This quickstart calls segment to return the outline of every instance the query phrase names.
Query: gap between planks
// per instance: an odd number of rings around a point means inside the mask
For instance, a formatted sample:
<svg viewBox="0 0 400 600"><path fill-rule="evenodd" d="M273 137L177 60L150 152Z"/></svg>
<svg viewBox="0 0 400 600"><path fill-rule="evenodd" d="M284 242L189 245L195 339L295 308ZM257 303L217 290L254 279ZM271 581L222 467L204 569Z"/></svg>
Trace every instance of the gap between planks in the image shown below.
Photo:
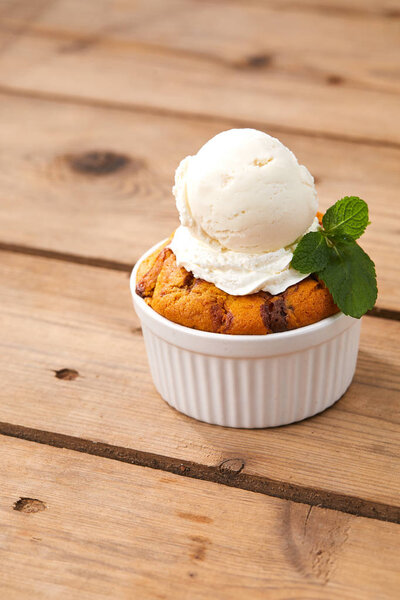
<svg viewBox="0 0 400 600"><path fill-rule="evenodd" d="M360 17L376 19L396 19L400 18L400 10L395 7L381 8L378 1L375 7L362 6L350 6L345 3L328 4L319 2L304 2L304 0L277 0L277 2L272 2L267 5L270 10L282 12L286 11L297 10L303 12L335 16L339 15L345 17ZM266 6L265 0L219 0L228 5L231 3L245 6L250 4L255 6L262 7Z"/></svg>
<svg viewBox="0 0 400 600"><path fill-rule="evenodd" d="M130 273L134 265L128 263L94 257L88 257L75 254L44 249L40 248L36 248L19 244L14 244L0 241L0 251L10 252L18 254L40 257L66 262L106 269Z"/></svg>
<svg viewBox="0 0 400 600"><path fill-rule="evenodd" d="M230 459L215 466L209 466L194 462L118 446L57 433L0 422L0 435L11 437L58 448L61 448L135 465L163 471L190 478L212 482L294 502L325 508L357 516L400 524L400 507L343 494L248 474L242 473L243 464L240 459Z"/></svg>
<svg viewBox="0 0 400 600"><path fill-rule="evenodd" d="M134 266L134 264L93 257L87 257L75 254L37 248L22 245L3 242L0 241L0 252L2 251L31 256L41 257L58 261L84 265L99 268L130 273ZM392 320L400 321L400 310L388 309L377 305L366 314L370 316Z"/></svg>
<svg viewBox="0 0 400 600"><path fill-rule="evenodd" d="M400 149L400 143L384 140L377 140L360 136L349 136L321 131L312 131L300 128L249 119L244 119L192 112L185 112L171 108L154 107L130 102L116 101L110 101L102 99L88 98L71 95L59 94L55 92L44 92L36 90L22 90L8 86L0 85L0 95L37 99L44 101L94 107L99 108L161 116L168 116L183 120L191 119L211 123L217 122L231 127L250 127L263 130L270 130L277 134L292 134L314 139L322 139L338 141L345 143L366 145L367 146Z"/></svg>

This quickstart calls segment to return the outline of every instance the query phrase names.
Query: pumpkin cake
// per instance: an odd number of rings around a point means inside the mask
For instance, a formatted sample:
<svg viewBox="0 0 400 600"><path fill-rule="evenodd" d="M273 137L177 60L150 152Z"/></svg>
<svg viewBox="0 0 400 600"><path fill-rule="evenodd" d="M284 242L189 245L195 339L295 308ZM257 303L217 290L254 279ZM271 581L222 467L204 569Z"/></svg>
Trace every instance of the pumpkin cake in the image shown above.
<svg viewBox="0 0 400 600"><path fill-rule="evenodd" d="M166 242L141 263L137 272L136 293L144 299L148 305L161 315L178 324L195 329L217 333L243 335L266 334L285 331L308 325L335 314L338 310L323 282L311 276L287 288L283 293L276 295L261 291L257 293L241 296L230 295L210 283L195 277L183 267L177 265L175 256Z"/></svg>

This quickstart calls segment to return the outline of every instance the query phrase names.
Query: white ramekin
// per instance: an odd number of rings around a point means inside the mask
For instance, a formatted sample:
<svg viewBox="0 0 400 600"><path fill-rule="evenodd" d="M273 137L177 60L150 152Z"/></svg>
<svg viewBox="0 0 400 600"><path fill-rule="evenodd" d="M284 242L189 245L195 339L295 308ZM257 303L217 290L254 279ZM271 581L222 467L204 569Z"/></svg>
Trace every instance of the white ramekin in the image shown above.
<svg viewBox="0 0 400 600"><path fill-rule="evenodd" d="M266 335L226 335L195 330L171 322L150 308L136 292L136 273L139 263L157 248L158 243L138 261L131 275L131 289L135 310L141 322L150 368L155 386L163 399L180 412L199 420L218 425L241 428L257 428L272 427L292 423L319 413L337 401L348 388L354 375L357 359L361 321L340 313L314 324L291 331Z"/></svg>

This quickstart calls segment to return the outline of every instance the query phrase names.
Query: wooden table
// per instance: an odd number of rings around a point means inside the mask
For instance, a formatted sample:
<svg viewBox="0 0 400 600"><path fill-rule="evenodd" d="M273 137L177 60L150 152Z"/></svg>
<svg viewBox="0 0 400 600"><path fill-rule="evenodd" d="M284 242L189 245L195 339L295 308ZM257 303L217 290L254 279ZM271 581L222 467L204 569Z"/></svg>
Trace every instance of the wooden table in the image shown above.
<svg viewBox="0 0 400 600"><path fill-rule="evenodd" d="M400 5L398 0L84 0L1 0L0 5L0 171L1 403L0 586L2 599L250 599L379 600L399 598L400 585L400 369L399 347L400 325L399 163L400 159ZM177 217L171 193L174 169L182 157L197 150L213 134L234 126L255 126L281 138L316 177L322 210L344 195L358 194L369 202L372 223L362 242L377 264L380 291L376 309L364 317L358 366L353 385L337 405L318 416L295 425L268 430L232 430L199 423L170 409L156 393L149 374L140 327L132 308L128 284L129 271L142 252L176 228Z"/></svg>

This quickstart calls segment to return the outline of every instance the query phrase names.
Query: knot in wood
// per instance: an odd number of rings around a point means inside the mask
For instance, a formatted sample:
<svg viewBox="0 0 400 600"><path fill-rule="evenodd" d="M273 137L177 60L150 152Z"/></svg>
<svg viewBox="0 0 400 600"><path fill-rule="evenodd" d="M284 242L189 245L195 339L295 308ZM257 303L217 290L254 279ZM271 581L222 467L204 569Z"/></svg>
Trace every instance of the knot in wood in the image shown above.
<svg viewBox="0 0 400 600"><path fill-rule="evenodd" d="M242 68L259 69L264 68L270 66L273 60L273 56L269 54L257 54L246 57L245 61L237 65Z"/></svg>
<svg viewBox="0 0 400 600"><path fill-rule="evenodd" d="M79 372L75 369L63 368L64 369L56 370L55 372L55 376L56 378L70 381L70 380L74 380L79 376Z"/></svg>
<svg viewBox="0 0 400 600"><path fill-rule="evenodd" d="M344 79L341 76L334 74L327 76L326 81L328 85L332 85L335 86L340 85L344 83Z"/></svg>
<svg viewBox="0 0 400 600"><path fill-rule="evenodd" d="M239 474L243 469L245 465L245 461L240 458L231 458L223 461L219 464L219 470L224 473Z"/></svg>
<svg viewBox="0 0 400 600"><path fill-rule="evenodd" d="M138 159L133 162L128 156L110 151L90 151L82 154L68 155L67 159L71 168L77 172L90 175L106 175L120 170L130 163L135 165L137 170L142 165L142 161Z"/></svg>
<svg viewBox="0 0 400 600"><path fill-rule="evenodd" d="M35 513L43 511L47 508L44 502L40 500L26 497L21 497L13 506L13 510L26 513Z"/></svg>

